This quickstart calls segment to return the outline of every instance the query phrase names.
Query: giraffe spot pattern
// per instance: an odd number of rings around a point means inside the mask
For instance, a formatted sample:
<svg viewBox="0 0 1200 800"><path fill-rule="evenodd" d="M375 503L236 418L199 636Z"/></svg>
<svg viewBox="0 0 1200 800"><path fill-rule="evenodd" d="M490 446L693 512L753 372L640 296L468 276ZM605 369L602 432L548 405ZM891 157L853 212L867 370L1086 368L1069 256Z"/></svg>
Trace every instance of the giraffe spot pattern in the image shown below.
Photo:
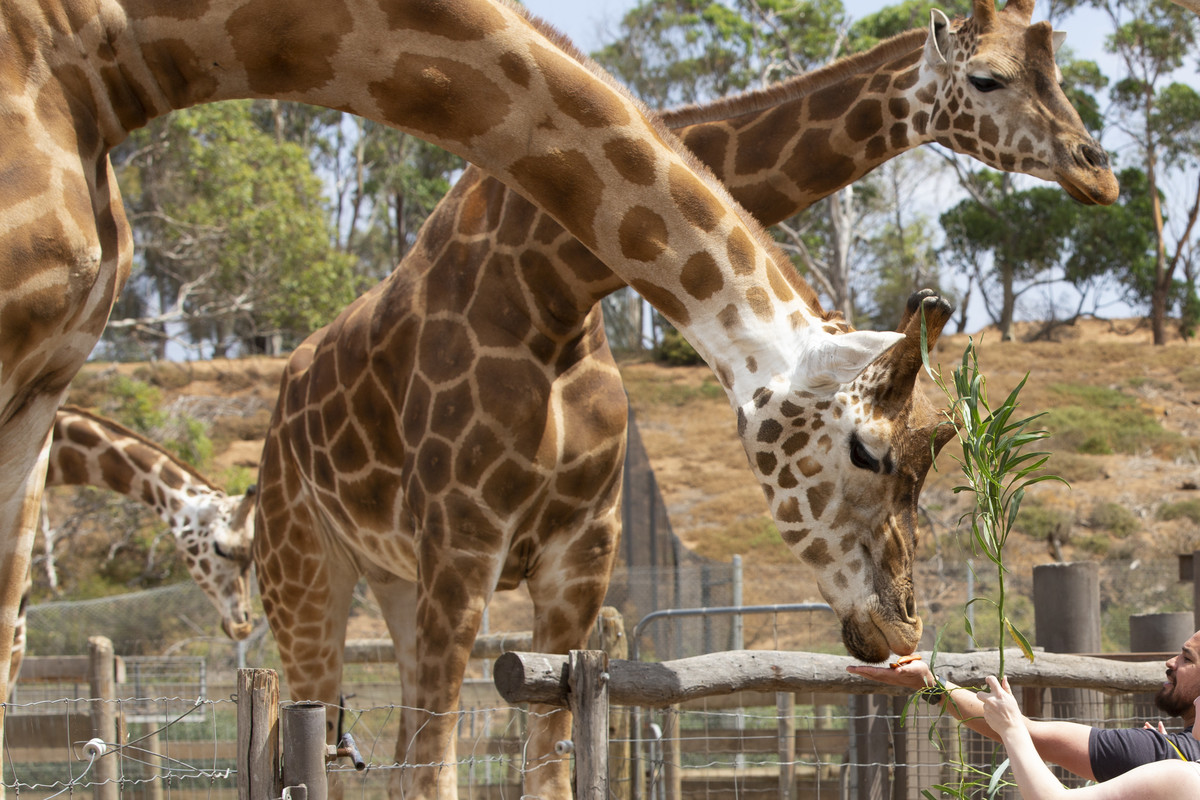
<svg viewBox="0 0 1200 800"><path fill-rule="evenodd" d="M638 205L627 210L621 220L618 230L618 237L622 255L629 259L642 262L652 262L668 247L669 234L663 217L653 210L645 206Z"/></svg>
<svg viewBox="0 0 1200 800"><path fill-rule="evenodd" d="M731 304L726 306L718 312L717 319L722 328L731 333L741 327L740 310L735 306Z"/></svg>
<svg viewBox="0 0 1200 800"><path fill-rule="evenodd" d="M713 124L690 126L678 132L681 140L687 148L719 178L723 175L725 155L730 143L730 133L721 126ZM734 154L740 153L741 147Z"/></svg>
<svg viewBox="0 0 1200 800"><path fill-rule="evenodd" d="M756 438L757 442L763 444L771 444L778 440L783 431L783 427L778 421L771 419L766 419L760 426Z"/></svg>
<svg viewBox="0 0 1200 800"><path fill-rule="evenodd" d="M778 464L776 456L770 452L761 451L756 453L754 457L756 465L761 475L765 477L770 477L775 471Z"/></svg>
<svg viewBox="0 0 1200 800"><path fill-rule="evenodd" d="M796 431L783 442L782 449L785 455L789 457L793 456L807 445L810 437L807 431Z"/></svg>
<svg viewBox="0 0 1200 800"><path fill-rule="evenodd" d="M749 235L739 228L735 228L730 234L726 243L727 255L734 275L750 275L754 273L756 267L755 250Z"/></svg>
<svg viewBox="0 0 1200 800"><path fill-rule="evenodd" d="M353 27L353 18L344 4L335 0L323 3L318 16L302 5L282 5L265 0L251 0L230 14L225 27L252 92L268 96L276 96L312 90L337 78L332 62L342 39Z"/></svg>
<svg viewBox="0 0 1200 800"><path fill-rule="evenodd" d="M452 380L463 373L475 359L474 345L470 334L463 325L453 321L441 319L433 319L427 321L422 330L418 350L418 368L431 382L440 383Z"/></svg>
<svg viewBox="0 0 1200 800"><path fill-rule="evenodd" d="M396 58L390 79L370 83L368 89L386 119L400 122L428 138L461 143L468 146L473 138L491 130L509 113L511 102L501 87L480 70L452 59L405 54Z"/></svg>
<svg viewBox="0 0 1200 800"><path fill-rule="evenodd" d="M785 524L795 524L803 521L803 515L800 509L798 497L790 496L783 499L775 509L775 517L778 522Z"/></svg>
<svg viewBox="0 0 1200 800"><path fill-rule="evenodd" d="M626 136L617 136L606 141L603 146L605 155L621 177L637 186L650 186L656 181L656 158L654 152L648 143L637 138Z"/></svg>
<svg viewBox="0 0 1200 800"><path fill-rule="evenodd" d="M806 492L806 496L808 500L810 511L816 519L819 519L823 514L829 502L832 498L834 490L834 484L831 482L823 482L811 487Z"/></svg>
<svg viewBox="0 0 1200 800"><path fill-rule="evenodd" d="M795 275L795 270L790 263L783 265L773 262L773 269L768 269L768 281L773 295L781 302L788 302L795 297L792 284L788 280L787 275Z"/></svg>
<svg viewBox="0 0 1200 800"><path fill-rule="evenodd" d="M809 122L822 122L840 119L845 116L852 106L862 94L862 90L866 82L866 78L859 78L845 81L838 85L831 86L814 92L811 97L809 107Z"/></svg>
<svg viewBox="0 0 1200 800"><path fill-rule="evenodd" d="M546 374L536 365L524 360L485 357L480 359L475 369L476 385L487 387L489 407L504 409L511 426L505 437L514 443L515 452L523 458L533 460L546 435L548 404L546 400L551 390Z"/></svg>
<svg viewBox="0 0 1200 800"><path fill-rule="evenodd" d="M816 539L806 548L801 555L802 560L806 563L816 568L822 568L833 562L834 558L829 552L827 543L822 539Z"/></svg>
<svg viewBox="0 0 1200 800"><path fill-rule="evenodd" d="M700 181L695 174L687 170L681 164L672 164L668 176L668 182L670 193L675 204L689 222L705 232L712 232L725 213L710 188Z"/></svg>
<svg viewBox="0 0 1200 800"><path fill-rule="evenodd" d="M783 171L795 184L805 186L812 194L825 195L846 184L855 176L855 161L832 148L826 132L807 128L801 135L798 145L782 166Z"/></svg>
<svg viewBox="0 0 1200 800"><path fill-rule="evenodd" d="M686 305L669 289L641 278L630 280L630 286L653 306L680 326L687 326L690 322L690 312Z"/></svg>
<svg viewBox="0 0 1200 800"><path fill-rule="evenodd" d="M721 290L724 285L724 279L714 258L708 252L699 252L688 258L681 270L680 277L681 286L688 295L699 300L706 300Z"/></svg>
<svg viewBox="0 0 1200 800"><path fill-rule="evenodd" d="M797 463L797 467L806 478L810 478L821 472L823 468L820 462L813 458L807 456L800 459Z"/></svg>
<svg viewBox="0 0 1200 800"><path fill-rule="evenodd" d="M483 488L483 497L486 504L498 514L510 515L528 500L538 483L531 472L511 458L506 458L496 468L488 478Z"/></svg>
<svg viewBox="0 0 1200 800"><path fill-rule="evenodd" d="M523 157L511 164L510 171L522 190L536 203L553 215L591 250L596 248L594 224L598 201L606 187L584 154L574 150L563 150L551 155Z"/></svg>
<svg viewBox="0 0 1200 800"><path fill-rule="evenodd" d="M746 290L745 297L747 304L759 319L765 321L771 320L774 316L775 306L766 290L758 286L752 286Z"/></svg>
<svg viewBox="0 0 1200 800"><path fill-rule="evenodd" d="M630 114L617 93L609 91L579 92L578 88L584 81L579 75L585 69L575 61L565 57L560 51L536 46L530 47L539 68L539 73L548 86L553 101L561 112L585 127L596 129L621 127L630 123Z"/></svg>
<svg viewBox="0 0 1200 800"><path fill-rule="evenodd" d="M438 36L451 41L465 42L481 40L490 34L505 28L506 22L500 12L488 6L461 2L461 0L412 0L404 3L379 2L377 6L387 14L389 27L393 30L406 29Z"/></svg>
<svg viewBox="0 0 1200 800"><path fill-rule="evenodd" d="M883 127L883 105L878 99L865 99L854 106L845 116L844 123L846 134L853 142L861 142L875 134Z"/></svg>
<svg viewBox="0 0 1200 800"><path fill-rule="evenodd" d="M787 546L794 548L802 542L811 534L811 530L806 528L800 528L796 529L788 528L781 531L781 537Z"/></svg>

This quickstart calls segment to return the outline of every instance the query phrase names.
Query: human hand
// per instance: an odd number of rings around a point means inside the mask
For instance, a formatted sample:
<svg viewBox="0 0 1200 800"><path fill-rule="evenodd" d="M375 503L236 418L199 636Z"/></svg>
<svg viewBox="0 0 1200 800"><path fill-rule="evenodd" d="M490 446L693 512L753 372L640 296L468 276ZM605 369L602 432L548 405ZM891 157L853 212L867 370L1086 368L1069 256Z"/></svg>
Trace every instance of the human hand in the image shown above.
<svg viewBox="0 0 1200 800"><path fill-rule="evenodd" d="M1166 734L1165 726L1161 720L1157 724L1157 728L1148 721L1144 722L1143 729L1157 729L1158 733Z"/></svg>
<svg viewBox="0 0 1200 800"><path fill-rule="evenodd" d="M934 685L936 681L931 670L926 662L918 659L899 664L895 667L885 666L859 665L851 665L846 667L847 672L886 684L916 689Z"/></svg>
<svg viewBox="0 0 1200 800"><path fill-rule="evenodd" d="M1003 737L1005 732L1023 724L1023 718L1006 676L1001 683L993 675L987 678L988 691L979 693L977 697L982 702L985 721L995 731Z"/></svg>

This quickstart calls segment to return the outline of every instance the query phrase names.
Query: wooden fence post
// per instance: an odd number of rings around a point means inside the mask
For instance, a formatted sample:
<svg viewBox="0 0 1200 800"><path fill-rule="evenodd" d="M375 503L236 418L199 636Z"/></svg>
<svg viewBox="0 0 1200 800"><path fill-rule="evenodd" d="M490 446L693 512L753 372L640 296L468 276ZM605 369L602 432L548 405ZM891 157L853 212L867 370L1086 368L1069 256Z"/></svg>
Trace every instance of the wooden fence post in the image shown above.
<svg viewBox="0 0 1200 800"><path fill-rule="evenodd" d="M791 800L794 791L796 750L795 731L795 697L793 693L780 692L776 694L778 751L780 768L779 775L779 800Z"/></svg>
<svg viewBox="0 0 1200 800"><path fill-rule="evenodd" d="M91 712L93 736L110 745L119 744L117 718L117 707L115 701L115 656L112 641L104 636L93 636L88 639L90 695L93 699ZM118 760L114 757L97 756L93 768L95 781L94 800L117 800L121 791L118 782Z"/></svg>
<svg viewBox="0 0 1200 800"><path fill-rule="evenodd" d="M608 686L609 680L607 655L601 651L571 651L568 676L570 708L573 715L573 736L576 765L576 799L581 800L607 800L608 738Z"/></svg>
<svg viewBox="0 0 1200 800"><path fill-rule="evenodd" d="M270 800L281 796L278 719L279 688L277 675L273 670L244 668L238 670L237 706L237 766L238 800Z"/></svg>

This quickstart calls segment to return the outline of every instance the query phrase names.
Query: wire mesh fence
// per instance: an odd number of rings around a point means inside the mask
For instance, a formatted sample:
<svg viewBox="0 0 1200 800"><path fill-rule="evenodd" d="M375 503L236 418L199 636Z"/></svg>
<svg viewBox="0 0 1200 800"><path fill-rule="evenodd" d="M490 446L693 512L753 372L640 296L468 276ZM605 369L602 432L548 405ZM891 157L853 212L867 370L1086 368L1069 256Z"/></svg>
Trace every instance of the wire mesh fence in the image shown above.
<svg viewBox="0 0 1200 800"><path fill-rule="evenodd" d="M794 774L798 798L865 797L864 788L881 781L893 798L919 798L921 790L956 779L955 761L985 771L1004 758L991 743L931 715L929 707L882 696L795 694L788 705L773 697L746 700L740 707L715 699L645 714L639 730L613 736L613 795L624 797L636 778L647 798L666 800L676 784L686 797L779 797L780 771ZM88 633L110 636L125 665L115 702L123 722L118 738L105 743L103 758L119 762L113 781L121 797L235 797L237 666L278 667L272 638L265 628L241 647L224 638L205 596L189 584L121 598L35 606L30 609L31 653L45 656L76 652ZM50 684L21 681L7 710L3 782L15 794L38 798L93 791L98 787L86 745L91 741L89 685L84 681ZM494 693L486 661L473 662L464 691L456 768L464 798L518 797L528 711L509 707ZM352 733L369 765L362 773L343 763L329 765L347 796L382 797L398 769L395 745L402 699L394 663L347 664L342 728ZM1128 642L1128 613L1187 607L1192 587L1180 584L1175 562L1106 562L1101 565L1101 598L1107 650ZM628 631L663 598L710 606L730 603L735 578L729 565L683 564L665 578L659 569L625 570L615 578L610 598L624 607ZM830 613L748 615L740 621L746 648L840 652L838 624ZM734 620L726 618L667 619L647 626L639 647L643 659L664 661L728 649ZM925 609L927 624L951 640L942 650L968 650L958 644L968 586L985 595L988 577L968 574L966 565L926 564L919 578L939 606ZM1148 697L1131 695L1076 697L1065 707L1055 691L1044 690L1037 701L1038 716L1112 727L1135 726L1158 717ZM801 568L748 565L745 583L780 601L803 600L809 577ZM1030 597L1029 576L1010 576L1009 591L1017 599ZM887 731L883 751L868 746L860 730L866 727ZM361 599L354 614L369 618L374 611L368 596ZM986 633L986 621L977 618L974 629ZM491 617L494 630L506 621Z"/></svg>

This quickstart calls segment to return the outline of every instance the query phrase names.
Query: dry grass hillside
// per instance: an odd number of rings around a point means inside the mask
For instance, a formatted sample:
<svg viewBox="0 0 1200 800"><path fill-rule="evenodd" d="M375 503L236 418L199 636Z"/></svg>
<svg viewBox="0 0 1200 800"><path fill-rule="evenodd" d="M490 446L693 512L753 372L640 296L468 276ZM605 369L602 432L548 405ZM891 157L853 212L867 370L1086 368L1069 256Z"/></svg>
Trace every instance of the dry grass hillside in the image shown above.
<svg viewBox="0 0 1200 800"><path fill-rule="evenodd" d="M1167 559L1200 547L1200 349L1180 342L1153 348L1147 332L1096 321L1060 329L1057 342L1000 342L994 334L976 335L980 365L996 403L1028 372L1029 382L1021 393L1023 414L1048 411L1046 423L1053 430L1051 467L1071 484L1039 484L1026 502L1021 532L1010 541L1008 560L1015 573L1056 558L1115 561ZM760 491L750 475L727 402L708 368L667 368L647 363L627 363L622 367L632 405L677 535L689 547L709 558L726 561L736 552L746 557L746 603L818 600L817 593L774 532ZM256 358L243 360L170 364L89 364L74 384L70 401L103 411L105 378L119 372L159 388L165 406L205 421L214 445L208 472L216 478L255 468L277 388L283 360ZM946 557L954 545L946 533L962 513L964 496L952 493L958 477L954 461L943 456L938 473L932 473L921 500L928 519L922 545L924 558ZM961 581L930 581L923 589L927 610L962 599ZM947 375L961 360L967 336L944 337L935 355ZM528 623L524 613L506 600L497 604L497 629L510 612L514 628ZM919 383L939 405L946 403L926 375Z"/></svg>

